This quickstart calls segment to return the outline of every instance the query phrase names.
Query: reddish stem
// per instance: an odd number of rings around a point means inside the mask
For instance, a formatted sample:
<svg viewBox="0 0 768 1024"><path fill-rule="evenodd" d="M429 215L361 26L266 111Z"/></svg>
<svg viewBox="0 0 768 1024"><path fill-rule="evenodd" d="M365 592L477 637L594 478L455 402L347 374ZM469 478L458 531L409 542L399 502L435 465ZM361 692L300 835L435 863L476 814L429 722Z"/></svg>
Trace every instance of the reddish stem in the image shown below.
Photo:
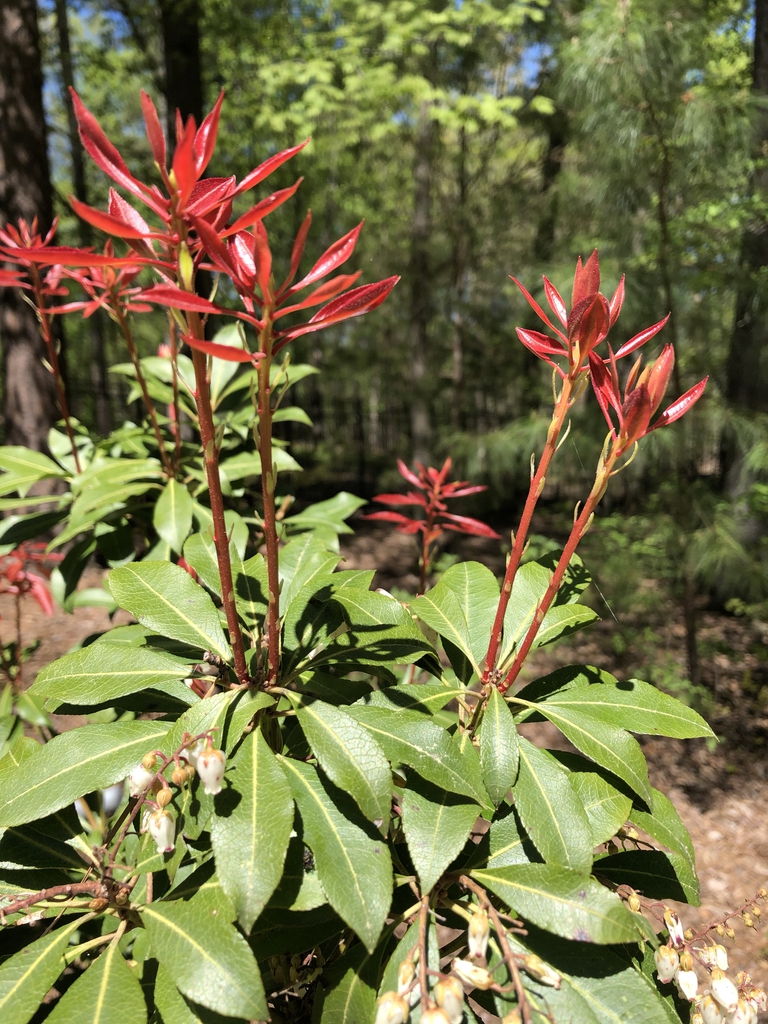
<svg viewBox="0 0 768 1024"><path fill-rule="evenodd" d="M59 363L56 342L52 334L50 321L48 316L37 267L33 264L30 268L30 274L34 290L36 309L40 326L40 332L45 344L57 394L60 409L70 444L77 474L82 472L64 386Z"/></svg>
<svg viewBox="0 0 768 1024"><path fill-rule="evenodd" d="M278 545L276 526L275 499L276 475L273 470L272 443L272 418L270 376L273 343L271 313L270 309L264 309L264 327L260 334L260 350L263 354L258 367L259 400L258 409L259 450L262 473L263 518L268 580L268 609L266 627L268 663L266 685L274 685L278 676L280 656Z"/></svg>
<svg viewBox="0 0 768 1024"><path fill-rule="evenodd" d="M556 595L572 557L578 545L586 532L595 509L604 494L619 452L619 447L615 442L605 461L601 461L592 489L574 525L544 594L513 663L499 687L499 692L503 694L510 688L519 674L543 620Z"/></svg>
<svg viewBox="0 0 768 1024"><path fill-rule="evenodd" d="M173 422L172 426L174 438L174 473L178 471L181 457L181 439L178 370L177 360L178 354L176 322L171 312L168 313L172 371L173 407Z"/></svg>
<svg viewBox="0 0 768 1024"><path fill-rule="evenodd" d="M549 466L557 448L560 433L572 400L574 381L567 377L556 403L546 442L537 470L532 478L524 508L507 565L496 615L491 633L482 682L486 684L495 667L502 636L504 620L512 589L525 547L527 537L535 507L543 490Z"/></svg>

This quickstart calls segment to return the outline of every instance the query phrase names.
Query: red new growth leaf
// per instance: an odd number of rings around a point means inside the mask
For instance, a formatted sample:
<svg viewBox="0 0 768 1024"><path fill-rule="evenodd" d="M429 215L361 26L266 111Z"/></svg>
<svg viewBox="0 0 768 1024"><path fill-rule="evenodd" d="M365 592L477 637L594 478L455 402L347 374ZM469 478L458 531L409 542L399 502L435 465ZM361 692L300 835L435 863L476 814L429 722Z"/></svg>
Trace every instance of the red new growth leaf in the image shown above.
<svg viewBox="0 0 768 1024"><path fill-rule="evenodd" d="M147 301L157 303L164 306L177 309L206 313L219 313L224 311L205 298L172 285L156 285L142 291L142 298Z"/></svg>
<svg viewBox="0 0 768 1024"><path fill-rule="evenodd" d="M166 169L166 148L164 135L156 109L153 102L146 92L141 89L141 104L146 128L146 132L152 151L154 160L159 167Z"/></svg>
<svg viewBox="0 0 768 1024"><path fill-rule="evenodd" d="M209 355L226 361L242 363L257 361L263 357L263 353L257 352L252 353L238 347L202 340L186 334L182 339L191 347L199 350Z"/></svg>
<svg viewBox="0 0 768 1024"><path fill-rule="evenodd" d="M293 294L326 276L344 263L352 255L364 222L362 222L344 236L331 245L315 264L306 276L290 289L289 294Z"/></svg>
<svg viewBox="0 0 768 1024"><path fill-rule="evenodd" d="M269 158L247 175L237 188L237 194L241 194L251 189L275 171L279 167L299 152L310 142L309 138L299 144L276 154Z"/></svg>

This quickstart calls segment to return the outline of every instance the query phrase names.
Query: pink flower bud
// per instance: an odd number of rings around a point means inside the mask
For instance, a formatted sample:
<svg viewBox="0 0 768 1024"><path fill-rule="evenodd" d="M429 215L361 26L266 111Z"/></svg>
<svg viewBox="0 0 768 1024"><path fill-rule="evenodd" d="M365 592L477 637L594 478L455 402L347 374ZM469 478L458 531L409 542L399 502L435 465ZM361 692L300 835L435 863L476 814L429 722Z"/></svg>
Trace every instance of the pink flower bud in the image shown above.
<svg viewBox="0 0 768 1024"><path fill-rule="evenodd" d="M174 848L175 830L175 818L167 809L160 808L150 815L147 823L148 831L156 843L158 852L163 853L172 852Z"/></svg>
<svg viewBox="0 0 768 1024"><path fill-rule="evenodd" d="M399 994L390 991L383 994L378 1000L375 1018L375 1024L404 1024L408 1017L409 1009L407 1001Z"/></svg>
<svg viewBox="0 0 768 1024"><path fill-rule="evenodd" d="M714 968L711 973L711 993L714 998L723 1008L728 1013L734 1013L738 1005L738 990L732 981L726 976L722 970L718 968Z"/></svg>
<svg viewBox="0 0 768 1024"><path fill-rule="evenodd" d="M221 791L226 762L226 756L222 751L209 746L198 756L196 766L197 772L203 784L205 793L211 795L217 794Z"/></svg>
<svg viewBox="0 0 768 1024"><path fill-rule="evenodd" d="M131 772L129 776L129 792L131 797L137 797L142 795L148 789L155 777L156 771L150 771L141 764L138 764Z"/></svg>
<svg viewBox="0 0 768 1024"><path fill-rule="evenodd" d="M660 982L665 983L672 981L679 966L679 957L677 952L666 945L662 945L655 951L654 956L658 977Z"/></svg>
<svg viewBox="0 0 768 1024"><path fill-rule="evenodd" d="M693 1001L696 997L698 989L698 979L695 971L678 969L675 975L675 980L681 996L689 1001Z"/></svg>

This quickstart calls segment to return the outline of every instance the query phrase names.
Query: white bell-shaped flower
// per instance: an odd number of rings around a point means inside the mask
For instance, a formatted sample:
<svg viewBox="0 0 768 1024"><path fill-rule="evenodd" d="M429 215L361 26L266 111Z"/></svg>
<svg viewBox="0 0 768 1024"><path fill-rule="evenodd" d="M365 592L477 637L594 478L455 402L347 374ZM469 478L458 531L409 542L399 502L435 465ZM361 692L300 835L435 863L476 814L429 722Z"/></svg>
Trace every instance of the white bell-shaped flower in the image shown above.
<svg viewBox="0 0 768 1024"><path fill-rule="evenodd" d="M205 739L199 739L183 751L183 757L194 767L196 767L198 758L206 748L207 744Z"/></svg>
<svg viewBox="0 0 768 1024"><path fill-rule="evenodd" d="M168 853L174 851L175 841L175 819L171 812L164 808L159 808L149 816L147 823L148 830L156 844L159 853Z"/></svg>
<svg viewBox="0 0 768 1024"><path fill-rule="evenodd" d="M472 988L487 990L493 983L493 979L489 971L467 960L456 958L452 963L453 970L459 979Z"/></svg>
<svg viewBox="0 0 768 1024"><path fill-rule="evenodd" d="M693 1001L696 997L698 989L698 979L695 971L678 969L675 975L675 979L681 996L689 1001Z"/></svg>
<svg viewBox="0 0 768 1024"><path fill-rule="evenodd" d="M728 1024L753 1024L753 1020L756 1020L756 1012L746 999L740 997L736 1008L726 1019Z"/></svg>
<svg viewBox="0 0 768 1024"><path fill-rule="evenodd" d="M685 945L684 930L682 924L677 914L668 908L664 912L663 918L669 933L669 945L676 948L681 948Z"/></svg>
<svg viewBox="0 0 768 1024"><path fill-rule="evenodd" d="M413 960L407 959L400 963L398 970L398 994L402 996L409 990L415 975L415 968Z"/></svg>
<svg viewBox="0 0 768 1024"><path fill-rule="evenodd" d="M434 1007L422 1013L421 1018L422 1024L450 1024L449 1018L445 1011L439 1007Z"/></svg>
<svg viewBox="0 0 768 1024"><path fill-rule="evenodd" d="M131 772L129 776L129 792L130 796L135 798L145 793L152 783L156 774L156 770L149 770L140 763Z"/></svg>
<svg viewBox="0 0 768 1024"><path fill-rule="evenodd" d="M700 1010L704 1024L724 1024L725 1018L721 1005L715 1000L711 994L706 994L701 1001L700 1006Z"/></svg>
<svg viewBox="0 0 768 1024"><path fill-rule="evenodd" d="M433 995L438 1005L446 1014L451 1024L460 1024L464 1014L464 991L460 981L452 975L439 980L435 986Z"/></svg>
<svg viewBox="0 0 768 1024"><path fill-rule="evenodd" d="M561 983L561 976L550 965L546 963L536 954L530 953L525 956L521 962L527 972L534 978L543 984L559 990Z"/></svg>
<svg viewBox="0 0 768 1024"><path fill-rule="evenodd" d="M375 1024L404 1024L408 1017L409 1007L405 998L397 993L390 991L383 994L378 1000L375 1018Z"/></svg>
<svg viewBox="0 0 768 1024"><path fill-rule="evenodd" d="M211 795L221 792L226 763L226 757L223 752L208 745L198 757L195 767L204 787L204 793Z"/></svg>
<svg viewBox="0 0 768 1024"><path fill-rule="evenodd" d="M734 1013L737 1007L739 998L737 988L731 979L726 976L722 970L718 968L714 968L711 973L710 984L711 993L714 998L727 1013Z"/></svg>
<svg viewBox="0 0 768 1024"><path fill-rule="evenodd" d="M717 967L723 971L727 971L729 966L727 949L719 943L714 947L715 955L715 962Z"/></svg>
<svg viewBox="0 0 768 1024"><path fill-rule="evenodd" d="M484 958L486 954L490 933L489 921L487 912L483 909L479 909L473 914L468 926L467 937L470 958Z"/></svg>
<svg viewBox="0 0 768 1024"><path fill-rule="evenodd" d="M679 956L677 951L666 945L662 945L655 951L654 956L658 977L660 982L665 983L672 981L679 966Z"/></svg>

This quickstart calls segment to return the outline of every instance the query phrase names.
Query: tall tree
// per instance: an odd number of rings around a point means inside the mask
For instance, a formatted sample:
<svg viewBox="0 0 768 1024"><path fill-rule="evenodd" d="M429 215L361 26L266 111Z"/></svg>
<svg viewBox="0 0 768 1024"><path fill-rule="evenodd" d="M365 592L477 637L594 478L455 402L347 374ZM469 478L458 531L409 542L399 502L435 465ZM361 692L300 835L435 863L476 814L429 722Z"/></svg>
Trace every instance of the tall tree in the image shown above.
<svg viewBox="0 0 768 1024"><path fill-rule="evenodd" d="M31 222L36 216L44 232L51 226L53 208L43 104L43 82L36 0L5 0L0 7L0 205L0 218L4 224L24 218ZM56 418L55 391L51 375L43 365L44 349L34 311L18 296L6 289L0 310L0 330L5 388L4 402L5 442L12 444L23 444L38 450L46 448L48 430Z"/></svg>
<svg viewBox="0 0 768 1024"><path fill-rule="evenodd" d="M167 104L168 135L171 139L175 137L175 112L178 107L184 119L191 114L199 125L203 116L203 92L200 41L200 0L158 0L163 46L165 81L164 92Z"/></svg>

